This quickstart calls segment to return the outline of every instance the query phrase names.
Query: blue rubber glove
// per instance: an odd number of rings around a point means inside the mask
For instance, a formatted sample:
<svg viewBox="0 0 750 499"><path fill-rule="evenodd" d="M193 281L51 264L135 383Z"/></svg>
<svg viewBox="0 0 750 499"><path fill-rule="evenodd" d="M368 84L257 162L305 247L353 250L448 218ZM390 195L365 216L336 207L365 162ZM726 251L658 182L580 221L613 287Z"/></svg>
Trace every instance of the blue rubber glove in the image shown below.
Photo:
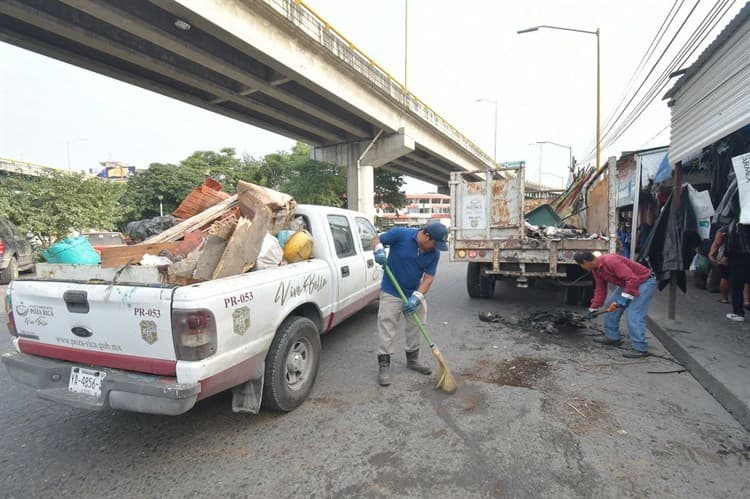
<svg viewBox="0 0 750 499"><path fill-rule="evenodd" d="M412 294L404 304L403 309L404 313L413 314L415 313L421 304L424 298L424 295L418 291L414 291Z"/></svg>
<svg viewBox="0 0 750 499"><path fill-rule="evenodd" d="M382 266L384 266L387 260L387 256L383 246L382 244L378 244L374 251L374 258L377 263Z"/></svg>

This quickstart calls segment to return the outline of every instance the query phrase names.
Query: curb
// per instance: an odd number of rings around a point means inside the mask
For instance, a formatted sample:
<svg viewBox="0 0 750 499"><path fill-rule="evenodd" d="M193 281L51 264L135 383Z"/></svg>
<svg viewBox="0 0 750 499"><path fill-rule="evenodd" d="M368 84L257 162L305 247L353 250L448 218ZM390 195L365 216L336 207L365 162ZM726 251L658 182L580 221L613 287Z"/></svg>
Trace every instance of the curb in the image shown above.
<svg viewBox="0 0 750 499"><path fill-rule="evenodd" d="M750 432L750 407L719 381L707 370L684 348L676 341L649 315L647 319L647 324L650 331L665 347L688 371L746 430Z"/></svg>

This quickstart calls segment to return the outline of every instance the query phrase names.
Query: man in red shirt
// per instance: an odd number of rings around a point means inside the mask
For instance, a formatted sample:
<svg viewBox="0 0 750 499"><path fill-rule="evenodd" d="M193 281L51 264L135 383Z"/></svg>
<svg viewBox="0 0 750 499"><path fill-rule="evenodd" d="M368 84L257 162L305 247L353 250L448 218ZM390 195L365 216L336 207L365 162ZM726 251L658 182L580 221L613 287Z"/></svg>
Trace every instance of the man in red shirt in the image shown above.
<svg viewBox="0 0 750 499"><path fill-rule="evenodd" d="M622 354L628 358L640 358L648 356L648 346L645 335L646 331L646 318L651 300L657 288L657 282L651 269L619 255L613 254L598 256L589 251L575 252L574 259L584 269L591 272L595 279L595 292L587 315L590 319L592 313L607 303L609 312L604 318L605 337L593 340L607 346L620 346L622 342L619 326L621 315L626 312L628 328L633 350ZM607 284L612 284L616 286L613 293L607 298Z"/></svg>

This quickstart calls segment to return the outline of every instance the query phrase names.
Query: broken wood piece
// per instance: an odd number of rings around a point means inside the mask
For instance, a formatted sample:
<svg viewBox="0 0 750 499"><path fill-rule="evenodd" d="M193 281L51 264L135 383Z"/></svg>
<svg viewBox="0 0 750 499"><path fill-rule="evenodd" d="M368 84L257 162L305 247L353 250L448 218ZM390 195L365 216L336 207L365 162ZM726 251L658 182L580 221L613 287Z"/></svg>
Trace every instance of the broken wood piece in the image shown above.
<svg viewBox="0 0 750 499"><path fill-rule="evenodd" d="M176 252L180 244L179 242L162 242L164 243L148 244L143 243L138 245L101 247L101 267L106 268L121 267L130 263L139 263L145 254L157 255L164 250L174 253Z"/></svg>
<svg viewBox="0 0 750 499"><path fill-rule="evenodd" d="M254 184L239 180L237 188L237 193L240 211L244 216L254 221L256 206L264 206L268 208L272 215L269 230L274 236L291 221L296 204L294 198L287 194Z"/></svg>
<svg viewBox="0 0 750 499"><path fill-rule="evenodd" d="M271 211L264 205L255 205L255 219L251 222L246 217L241 217L213 274L213 279L244 273L253 267L259 255L265 235L269 229L272 217Z"/></svg>
<svg viewBox="0 0 750 499"><path fill-rule="evenodd" d="M208 232L211 235L217 236L227 241L229 240L237 224L237 219L234 215L230 215L215 222L209 227Z"/></svg>
<svg viewBox="0 0 750 499"><path fill-rule="evenodd" d="M205 245L198 259L193 277L197 279L207 280L211 279L218 264L222 257L227 245L227 240L217 235L209 235Z"/></svg>
<svg viewBox="0 0 750 499"><path fill-rule="evenodd" d="M200 213L146 240L140 244L158 243L175 241L183 237L185 233L199 229L205 225L221 217L226 211L237 206L237 195L233 195L220 203L211 207Z"/></svg>

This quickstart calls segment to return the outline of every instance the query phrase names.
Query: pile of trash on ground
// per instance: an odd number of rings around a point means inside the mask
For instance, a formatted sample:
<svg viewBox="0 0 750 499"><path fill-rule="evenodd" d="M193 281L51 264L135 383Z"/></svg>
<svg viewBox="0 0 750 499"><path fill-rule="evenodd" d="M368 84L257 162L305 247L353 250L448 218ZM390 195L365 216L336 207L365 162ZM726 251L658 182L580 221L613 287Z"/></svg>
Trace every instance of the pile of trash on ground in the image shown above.
<svg viewBox="0 0 750 499"><path fill-rule="evenodd" d="M50 252L60 256L58 261L49 261L53 263L100 264L100 268L122 270L131 266L158 267L160 282L181 285L191 284L300 261L311 258L313 240L301 217L294 218L295 200L289 195L251 183L239 181L236 195L223 192L221 184L208 178L205 183L194 190L171 215L128 223L128 234L137 244L101 248L99 261L92 261L87 248L75 250L69 241L65 251ZM75 261L78 256L86 254L86 261Z"/></svg>
<svg viewBox="0 0 750 499"><path fill-rule="evenodd" d="M520 327L528 331L543 332L550 334L558 334L561 329L571 328L574 329L584 329L590 327L585 318L582 314L568 310L553 310L551 311L544 311L534 312L525 317L511 319L504 317L500 314L492 312L479 312L478 316L481 321L496 323L498 322L515 327Z"/></svg>

